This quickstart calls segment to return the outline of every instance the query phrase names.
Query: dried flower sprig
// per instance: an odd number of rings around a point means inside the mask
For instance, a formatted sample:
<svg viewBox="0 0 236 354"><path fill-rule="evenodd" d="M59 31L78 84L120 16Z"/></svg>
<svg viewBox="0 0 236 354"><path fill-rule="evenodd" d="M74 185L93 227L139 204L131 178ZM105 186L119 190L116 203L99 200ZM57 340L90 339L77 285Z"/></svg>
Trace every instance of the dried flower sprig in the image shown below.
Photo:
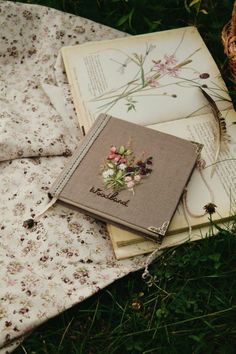
<svg viewBox="0 0 236 354"><path fill-rule="evenodd" d="M141 180L151 174L152 170L153 158L149 157L144 160L135 161L135 157L132 150L122 145L118 148L115 146L111 146L110 150L105 163L102 167L102 175L105 186L107 189L111 189L114 191L119 191L122 189L127 189L134 192L134 187L141 182Z"/></svg>
<svg viewBox="0 0 236 354"><path fill-rule="evenodd" d="M211 217L212 214L216 212L216 208L217 206L213 203L209 202L211 203L206 204L203 208L207 214L208 213Z"/></svg>
<svg viewBox="0 0 236 354"><path fill-rule="evenodd" d="M201 88L200 88L202 93L209 103L210 106L214 117L215 119L216 126L215 143L215 154L213 164L212 163L211 177L213 176L218 158L221 150L222 144L225 141L230 141L230 137L227 133L227 130L225 118L222 115L217 106L215 102L208 93Z"/></svg>

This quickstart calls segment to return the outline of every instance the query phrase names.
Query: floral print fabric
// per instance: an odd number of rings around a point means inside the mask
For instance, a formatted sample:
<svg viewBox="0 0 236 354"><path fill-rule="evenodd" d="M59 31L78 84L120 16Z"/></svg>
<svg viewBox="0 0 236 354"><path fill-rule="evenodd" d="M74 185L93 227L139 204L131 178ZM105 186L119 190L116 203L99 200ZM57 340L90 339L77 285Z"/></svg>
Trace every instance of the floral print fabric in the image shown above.
<svg viewBox="0 0 236 354"><path fill-rule="evenodd" d="M54 10L40 7L36 5L13 4L5 1L0 2L0 24L1 28L0 45L0 100L1 104L0 113L0 161L22 157L70 154L77 144L79 135L76 120L65 121L52 104L45 92L45 85L55 85L66 80L60 58L59 51L62 46L82 43L91 40L97 40L117 36L119 32L104 27L98 24L67 14L63 14Z"/></svg>
<svg viewBox="0 0 236 354"><path fill-rule="evenodd" d="M10 352L18 342L22 338L42 322L83 300L115 280L142 267L146 258L142 256L118 262L114 256L109 238L104 225L87 216L58 203L46 212L37 225L30 230L23 229L22 222L36 213L48 203L47 191L67 161L67 157L75 148L80 138L77 120L71 105L69 92L59 52L60 46L120 36L119 32L85 19L35 5L19 4L0 0L0 23L1 27L0 46L0 188L1 199L0 206L0 264L1 268L0 305L0 353ZM49 99L50 87L55 92L60 89L64 94L64 108L59 110L55 101Z"/></svg>

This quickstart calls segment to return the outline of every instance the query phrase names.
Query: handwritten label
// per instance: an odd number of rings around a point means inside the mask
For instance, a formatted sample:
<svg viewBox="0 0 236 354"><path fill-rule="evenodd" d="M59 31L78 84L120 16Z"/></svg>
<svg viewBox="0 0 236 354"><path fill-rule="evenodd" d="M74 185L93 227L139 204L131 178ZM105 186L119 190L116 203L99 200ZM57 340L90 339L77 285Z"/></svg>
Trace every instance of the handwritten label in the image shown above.
<svg viewBox="0 0 236 354"><path fill-rule="evenodd" d="M95 194L100 197L110 200L114 202L122 205L128 207L129 200L124 201L118 198L119 194L119 192L111 192L107 194L101 189L99 188L92 187L90 190L90 192Z"/></svg>

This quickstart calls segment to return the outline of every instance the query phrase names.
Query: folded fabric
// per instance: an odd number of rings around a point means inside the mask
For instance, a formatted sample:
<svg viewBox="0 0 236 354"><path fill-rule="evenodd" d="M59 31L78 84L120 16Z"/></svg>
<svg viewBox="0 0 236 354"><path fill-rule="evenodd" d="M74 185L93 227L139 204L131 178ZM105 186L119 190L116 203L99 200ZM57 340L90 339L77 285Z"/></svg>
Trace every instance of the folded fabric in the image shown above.
<svg viewBox="0 0 236 354"><path fill-rule="evenodd" d="M66 79L59 53L62 46L76 44L91 40L97 40L102 38L113 38L108 28L81 18L50 9L33 5L29 6L0 0L0 24L1 28L0 47L0 161L24 157L35 156L70 155L77 145L80 135L77 121L72 110L67 111L63 117L55 105L56 97L53 105L45 89L45 85L55 86L63 84L63 90L67 89ZM113 35L118 36L119 32L114 30Z"/></svg>
<svg viewBox="0 0 236 354"><path fill-rule="evenodd" d="M27 230L22 227L23 220L37 213L47 202L47 191L67 161L67 157L59 156L42 157L42 155L57 155L75 147L79 138L77 127L77 120L73 112L65 76L58 51L63 44L82 42L99 39L112 38L122 34L116 31L87 20L40 6L0 1L0 24L1 28L0 49L0 160L16 159L12 161L1 161L0 166L0 258L1 272L0 295L0 354L8 353L27 335L38 325L68 308L90 296L118 278L143 267L146 258L142 256L123 261L117 261L114 256L110 242L103 224L76 211L57 205L46 213L35 228ZM39 156L34 158L21 158L27 156Z"/></svg>
<svg viewBox="0 0 236 354"><path fill-rule="evenodd" d="M50 102L41 85L39 84L36 90L29 90L26 83L26 88L22 91L15 88L8 88L6 94L6 98L1 99L0 118L0 161L9 160L17 158L35 156L64 155L70 155L75 148L80 135L79 128L69 129L74 124L70 122L68 116L62 117L55 109Z"/></svg>

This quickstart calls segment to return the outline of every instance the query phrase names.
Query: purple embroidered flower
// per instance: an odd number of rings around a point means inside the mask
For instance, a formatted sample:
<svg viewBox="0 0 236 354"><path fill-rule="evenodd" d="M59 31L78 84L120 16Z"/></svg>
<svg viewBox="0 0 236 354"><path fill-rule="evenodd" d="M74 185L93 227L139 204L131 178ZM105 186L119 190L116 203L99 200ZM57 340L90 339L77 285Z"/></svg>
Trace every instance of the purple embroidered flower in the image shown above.
<svg viewBox="0 0 236 354"><path fill-rule="evenodd" d="M146 167L146 163L142 162L143 161L138 161L137 163L137 167L138 166L141 168L145 168Z"/></svg>
<svg viewBox="0 0 236 354"><path fill-rule="evenodd" d="M134 167L128 166L126 170L126 172L130 173L134 171Z"/></svg>
<svg viewBox="0 0 236 354"><path fill-rule="evenodd" d="M143 176L145 176L147 174L145 169L141 169L140 171L140 175Z"/></svg>

